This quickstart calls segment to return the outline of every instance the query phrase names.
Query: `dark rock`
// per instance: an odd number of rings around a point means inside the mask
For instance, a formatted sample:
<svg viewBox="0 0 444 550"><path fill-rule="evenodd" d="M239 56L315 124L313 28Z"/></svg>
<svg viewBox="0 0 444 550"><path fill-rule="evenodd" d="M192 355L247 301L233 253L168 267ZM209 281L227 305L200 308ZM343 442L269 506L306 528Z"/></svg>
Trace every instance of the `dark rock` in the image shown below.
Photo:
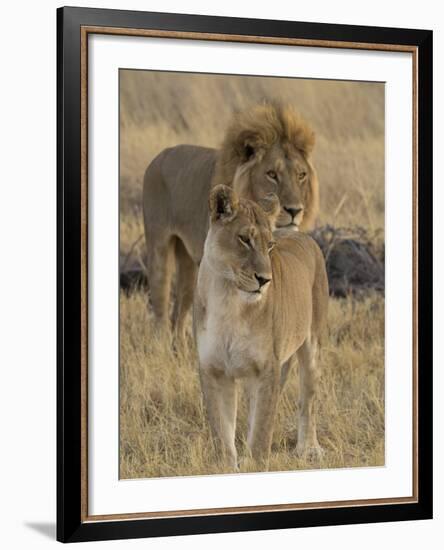
<svg viewBox="0 0 444 550"><path fill-rule="evenodd" d="M321 249L325 258L329 283L330 295L337 297L345 297L349 295L359 296L371 291L384 292L385 287L384 242L379 234L370 235L368 231L360 227L348 228L337 228L327 225L316 229L310 233ZM133 257L121 257L120 287L128 293L141 288L148 291L148 283L144 269L140 261Z"/></svg>

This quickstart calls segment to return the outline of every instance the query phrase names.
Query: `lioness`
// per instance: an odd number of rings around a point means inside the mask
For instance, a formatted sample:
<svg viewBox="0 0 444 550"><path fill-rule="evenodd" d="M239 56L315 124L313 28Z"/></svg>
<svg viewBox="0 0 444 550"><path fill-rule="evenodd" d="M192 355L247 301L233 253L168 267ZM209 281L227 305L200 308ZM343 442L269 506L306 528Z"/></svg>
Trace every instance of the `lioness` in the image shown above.
<svg viewBox="0 0 444 550"><path fill-rule="evenodd" d="M314 133L292 108L264 103L237 115L229 127L220 150L190 145L181 145L162 151L147 168L144 179L143 204L147 258L147 273L150 289L150 296L157 327L161 329L169 327L168 315L171 280L176 263L176 298L172 320L177 336L183 339L185 316L192 304L198 264L202 256L204 243L208 228L208 214L206 206L211 187L221 183L231 186L238 167L245 167L249 175L235 191L246 198L256 201L270 192L278 194L282 207L277 226L305 230L311 228L318 211L318 181L310 157L314 144Z"/></svg>
<svg viewBox="0 0 444 550"><path fill-rule="evenodd" d="M328 284L324 260L321 251L313 239L306 234L285 232L282 236L273 235L274 223L279 214L279 204L275 195L256 202L239 198L231 187L217 185L210 194L210 225L199 270L194 306L193 325L199 356L201 386L210 425L222 459L233 469L237 469L237 454L235 444L236 406L236 382L243 378L250 397L248 442L253 457L267 467L279 394L293 357L297 355L300 365L300 384L299 421L297 453L320 453L313 408L319 374L316 359L318 348L326 323L328 300Z"/></svg>

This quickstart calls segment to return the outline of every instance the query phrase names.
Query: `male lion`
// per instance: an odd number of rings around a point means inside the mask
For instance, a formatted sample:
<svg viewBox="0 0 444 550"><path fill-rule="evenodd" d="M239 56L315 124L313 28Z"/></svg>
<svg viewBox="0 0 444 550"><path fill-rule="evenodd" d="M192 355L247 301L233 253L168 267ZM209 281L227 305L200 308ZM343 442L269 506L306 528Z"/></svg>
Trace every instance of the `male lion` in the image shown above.
<svg viewBox="0 0 444 550"><path fill-rule="evenodd" d="M276 226L305 230L310 229L318 212L318 182L310 157L314 144L314 133L292 108L274 104L261 104L237 115L229 127L220 150L190 145L181 145L163 150L148 166L144 179L143 204L147 258L147 271L151 301L158 329L168 328L168 307L172 274L176 263L176 297L172 321L177 336L183 339L185 317L192 304L198 264L202 256L204 243L208 228L208 214L206 206L210 189L217 184L231 185L238 167L246 167L249 176L243 179L243 186L235 189L241 196L256 201L270 192L276 192L283 206Z"/></svg>
<svg viewBox="0 0 444 550"><path fill-rule="evenodd" d="M255 202L238 198L233 188L218 184L210 193L210 225L199 270L194 303L193 327L199 355L201 385L209 421L220 457L230 468L237 469L237 456L235 441L237 399L236 388L238 379L244 379L249 398L249 416L248 443L253 457L267 467L279 394L290 365L297 356L300 364L300 383L299 420L297 452L302 455L322 452L317 440L313 406L319 375L316 359L319 344L326 324L328 300L328 283L323 255L314 240L306 234L285 232L272 234L274 221L280 211L276 195Z"/></svg>

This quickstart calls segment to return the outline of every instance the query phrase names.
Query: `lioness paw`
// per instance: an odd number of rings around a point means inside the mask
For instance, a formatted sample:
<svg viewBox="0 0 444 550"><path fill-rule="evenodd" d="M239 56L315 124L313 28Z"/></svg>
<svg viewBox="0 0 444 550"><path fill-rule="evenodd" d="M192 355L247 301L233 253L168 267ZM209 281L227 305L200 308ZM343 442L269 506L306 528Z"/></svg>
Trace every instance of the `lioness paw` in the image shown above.
<svg viewBox="0 0 444 550"><path fill-rule="evenodd" d="M297 456L311 462L312 461L317 461L321 459L325 456L325 451L318 443L310 445L304 444L298 444L296 448L296 452Z"/></svg>

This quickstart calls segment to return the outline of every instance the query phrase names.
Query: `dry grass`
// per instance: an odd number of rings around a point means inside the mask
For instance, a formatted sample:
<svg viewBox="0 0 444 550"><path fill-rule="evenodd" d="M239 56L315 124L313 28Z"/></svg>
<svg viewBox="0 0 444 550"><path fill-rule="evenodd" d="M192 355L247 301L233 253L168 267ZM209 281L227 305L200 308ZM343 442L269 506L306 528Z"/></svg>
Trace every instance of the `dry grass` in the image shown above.
<svg viewBox="0 0 444 550"><path fill-rule="evenodd" d="M168 342L152 340L152 322L146 304L146 296L139 291L128 295L121 292L121 383L120 390L121 478L208 474L221 471L215 463L201 397L196 354L190 337L189 348L175 354ZM281 398L269 470L278 471L317 467L323 468L384 465L384 299L377 294L358 302L351 299L331 300L329 319L329 340L321 355L322 375L318 403L318 438L326 453L320 461L308 462L296 457L298 376L296 372L292 373ZM242 457L246 425L246 399L242 397L238 425L238 446ZM255 464L246 460L241 466L241 471L255 471Z"/></svg>
<svg viewBox="0 0 444 550"><path fill-rule="evenodd" d="M142 179L146 166L161 149L180 143L189 143L216 146L221 142L225 126L234 111L265 98L285 100L295 105L316 130L317 138L314 160L319 174L321 189L320 223L344 226L361 225L374 234L384 234L384 87L380 84L158 73L121 71L120 231L121 253L125 256L143 232L141 208ZM120 474L122 478L207 474L220 472L215 463L201 399L195 351L190 337L188 349L175 354L167 342L153 340L152 322L145 293L138 291L128 295L121 293L120 363ZM330 300L329 338L321 358L323 372L318 403L319 440L326 452L321 461L307 462L295 456L298 383L296 372L291 378L281 399L270 464L270 470L283 470L384 465L384 297L370 293L363 299ZM243 435L246 431L246 410L242 399L238 429L238 446L241 456L245 456ZM246 459L241 465L241 471L255 471L255 464ZM143 257L143 237L133 251L136 256Z"/></svg>

